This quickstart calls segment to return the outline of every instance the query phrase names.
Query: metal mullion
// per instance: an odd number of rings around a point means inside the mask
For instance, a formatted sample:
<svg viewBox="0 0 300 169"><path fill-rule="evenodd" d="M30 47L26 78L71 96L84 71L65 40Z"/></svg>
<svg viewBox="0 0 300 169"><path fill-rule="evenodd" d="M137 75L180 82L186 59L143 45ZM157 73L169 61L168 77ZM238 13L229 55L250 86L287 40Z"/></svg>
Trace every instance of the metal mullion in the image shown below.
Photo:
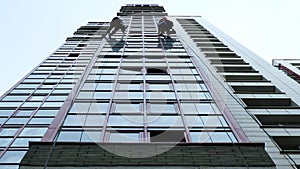
<svg viewBox="0 0 300 169"><path fill-rule="evenodd" d="M129 30L131 26L132 19L132 15L130 18L130 19L127 29L127 33L126 34L123 48L122 52L122 56L124 56L125 48L126 50L125 46L127 45L127 41L129 34L130 31Z"/></svg>
<svg viewBox="0 0 300 169"><path fill-rule="evenodd" d="M69 109L73 103L77 95L82 87L94 65L98 59L97 55L99 55L106 41L104 40L100 41L100 42L96 51L90 59L88 63L86 68L81 75L81 76L73 87L67 98L64 103L61 107L58 113L51 124L50 124L49 128L42 138L42 142L49 141L53 141L53 139L56 143L55 136L58 134L62 124L63 124L64 120L66 117Z"/></svg>
<svg viewBox="0 0 300 169"><path fill-rule="evenodd" d="M20 127L19 128L18 130L13 137L12 141L5 147L7 148L4 148L4 150L0 152L0 158L2 158L2 157L6 151L10 148L13 143L19 135L24 129L28 124L31 119L32 119L39 109L40 108L35 108L37 109L33 110L33 114L32 112L27 122L25 123ZM37 138L41 138L41 139L43 138L39 137ZM47 128L49 126L48 124ZM13 113L14 114L17 112Z"/></svg>
<svg viewBox="0 0 300 169"><path fill-rule="evenodd" d="M6 121L1 124L3 125L0 125L0 130L3 127L4 123L5 123L23 106L26 101L30 101L28 99L32 97L33 93L50 77L51 73L55 70L52 70L52 72L49 72L47 77L41 82L40 82L38 87L37 87L28 95L27 99L23 100L21 104L16 108L15 112L8 117ZM37 67L31 72L27 75L12 88L9 92L4 94L2 99L9 94L11 94L11 93L15 88L16 87L20 84L38 68L42 65L43 65L44 62L52 56L50 56L44 60L42 64L41 64ZM43 100L41 105L44 103L45 99ZM66 56L62 61L61 62L65 60ZM52 93L51 91L47 96L48 97L50 93ZM54 87L58 85L57 84L53 87L54 88L56 88ZM55 68L56 68L59 66L57 65ZM40 107L40 106L38 107L39 109ZM51 90L53 91L53 89Z"/></svg>
<svg viewBox="0 0 300 169"><path fill-rule="evenodd" d="M46 61L52 57L55 52L59 51L59 49L62 45L58 48L56 48L58 49L46 58L38 65L31 71L27 74L20 80L14 85L6 92L2 95L0 95L0 100L2 100L5 96L9 94L20 84L37 69L43 65Z"/></svg>
<svg viewBox="0 0 300 169"><path fill-rule="evenodd" d="M148 131L147 126L147 100L146 79L146 74L145 59L145 55L143 58L143 71L142 69L143 75L143 114L144 130L144 140L142 141L147 142L149 142L150 141L148 137L147 136L147 129Z"/></svg>
<svg viewBox="0 0 300 169"><path fill-rule="evenodd" d="M141 29L142 27L142 46L143 58L145 55L145 41L144 28L144 16L140 16L142 17L141 20L142 18L142 22L141 25L142 23Z"/></svg>
<svg viewBox="0 0 300 169"><path fill-rule="evenodd" d="M144 127L143 142L150 142L150 139L147 134L148 129L147 124L147 101L146 78L146 68L145 64L146 60L145 55L145 43L144 26L144 16L142 16L142 42L143 60L143 71L142 69L143 75L143 119Z"/></svg>
<svg viewBox="0 0 300 169"><path fill-rule="evenodd" d="M176 99L178 106L179 111L181 118L182 119L186 134L185 132L185 134L187 139L186 142L191 142L191 140L188 127L187 126L187 125L184 114L181 107L180 102L178 95L177 88L175 86L175 81L172 74L170 70L170 65L169 65L167 57L165 55L165 59L167 67L169 71L170 76L172 83L172 84L174 91Z"/></svg>
<svg viewBox="0 0 300 169"><path fill-rule="evenodd" d="M34 91L28 95L27 99L22 102L22 104L18 107L16 109L6 120L7 121L4 121L0 126L0 130L8 120L14 116L17 112L18 111L22 108L22 105L24 105L26 101L30 101L28 99L30 99L33 95L33 94L38 88L37 86ZM55 85L54 86L51 92L49 92L41 102L41 103L39 107L35 107L35 109L39 109L41 108L41 104L42 105L44 104L46 100L53 91L54 88L57 87L57 86L59 82ZM43 85L41 84L44 83L47 79L46 77L43 82L42 81L39 86ZM49 78L50 76L50 72L48 76ZM61 77L60 82L62 79ZM65 74L64 75L65 77Z"/></svg>
<svg viewBox="0 0 300 169"><path fill-rule="evenodd" d="M110 114L112 114L113 100L115 94L115 90L116 92L119 76L120 70L123 58L124 57L122 57L119 62L119 65L117 69L118 69L116 73L115 79L114 86L112 90L112 93L109 103L108 111L107 111L103 126L102 131L100 138L100 141L104 142L107 125Z"/></svg>

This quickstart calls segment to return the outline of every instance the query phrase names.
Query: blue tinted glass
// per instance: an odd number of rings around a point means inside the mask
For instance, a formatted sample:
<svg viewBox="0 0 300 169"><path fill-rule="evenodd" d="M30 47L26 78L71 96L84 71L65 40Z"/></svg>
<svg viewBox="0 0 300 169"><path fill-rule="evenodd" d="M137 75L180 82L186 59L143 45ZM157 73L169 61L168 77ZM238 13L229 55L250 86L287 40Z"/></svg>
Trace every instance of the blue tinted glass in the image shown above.
<svg viewBox="0 0 300 169"><path fill-rule="evenodd" d="M26 122L30 119L28 118L11 118L5 123L8 124L23 124L28 123Z"/></svg>
<svg viewBox="0 0 300 169"><path fill-rule="evenodd" d="M0 147L5 147L9 145L9 144L12 140L12 138L1 138L0 141Z"/></svg>
<svg viewBox="0 0 300 169"><path fill-rule="evenodd" d="M14 135L18 130L18 128L3 128L0 132L0 136L14 136Z"/></svg>
<svg viewBox="0 0 300 169"><path fill-rule="evenodd" d="M26 111L28 110L22 110L18 111L19 112L15 115L18 116L29 116L34 112L32 110Z"/></svg>
<svg viewBox="0 0 300 169"><path fill-rule="evenodd" d="M32 118L29 123L30 124L51 124L51 122L52 122L54 118Z"/></svg>
<svg viewBox="0 0 300 169"><path fill-rule="evenodd" d="M82 134L82 131L62 131L59 133L58 140L58 141L65 142L79 142Z"/></svg>
<svg viewBox="0 0 300 169"><path fill-rule="evenodd" d="M29 145L29 141L39 141L42 139L40 138L18 138L13 142L12 147L28 147Z"/></svg>
<svg viewBox="0 0 300 169"><path fill-rule="evenodd" d="M168 127L179 126L183 126L183 124L180 116L147 116L147 122L149 127L154 126L152 127L156 126L159 127L157 126Z"/></svg>
<svg viewBox="0 0 300 169"><path fill-rule="evenodd" d="M17 163L21 162L22 159L26 153L26 151L7 151L2 157L0 160L1 163Z"/></svg>
<svg viewBox="0 0 300 169"><path fill-rule="evenodd" d="M58 112L58 110L38 110L36 114L33 116L56 116L56 115Z"/></svg>
<svg viewBox="0 0 300 169"><path fill-rule="evenodd" d="M110 133L109 142L139 142L139 133Z"/></svg>
<svg viewBox="0 0 300 169"><path fill-rule="evenodd" d="M116 115L112 115L110 116L109 117L108 122L108 126L135 126L133 127L139 126L143 126L143 116L132 116Z"/></svg>
<svg viewBox="0 0 300 169"><path fill-rule="evenodd" d="M24 128L22 132L21 131L20 136L43 136L47 130L47 128L32 128L26 127L28 128Z"/></svg>
<svg viewBox="0 0 300 169"><path fill-rule="evenodd" d="M192 139L192 142L212 142L208 132L190 132L190 135Z"/></svg>
<svg viewBox="0 0 300 169"><path fill-rule="evenodd" d="M15 110L0 110L0 116L9 116L13 114Z"/></svg>

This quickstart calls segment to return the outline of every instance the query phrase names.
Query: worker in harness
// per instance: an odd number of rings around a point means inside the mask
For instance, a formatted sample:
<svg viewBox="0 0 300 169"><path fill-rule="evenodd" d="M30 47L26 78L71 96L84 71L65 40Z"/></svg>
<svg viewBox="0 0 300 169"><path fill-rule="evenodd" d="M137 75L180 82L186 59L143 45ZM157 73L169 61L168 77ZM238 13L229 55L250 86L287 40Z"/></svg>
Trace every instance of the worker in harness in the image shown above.
<svg viewBox="0 0 300 169"><path fill-rule="evenodd" d="M173 23L173 22L169 20L165 17L164 17L160 19L157 25L158 27L158 36L165 36L162 34L166 33L168 38L171 37L169 36L170 34L173 30L172 31Z"/></svg>
<svg viewBox="0 0 300 169"><path fill-rule="evenodd" d="M110 26L107 31L103 36L104 37L108 34L109 34L109 38L111 38L111 36L115 34L120 28L123 33L124 36L125 31L127 27L127 26L124 25L122 20L118 17L114 17L110 23Z"/></svg>

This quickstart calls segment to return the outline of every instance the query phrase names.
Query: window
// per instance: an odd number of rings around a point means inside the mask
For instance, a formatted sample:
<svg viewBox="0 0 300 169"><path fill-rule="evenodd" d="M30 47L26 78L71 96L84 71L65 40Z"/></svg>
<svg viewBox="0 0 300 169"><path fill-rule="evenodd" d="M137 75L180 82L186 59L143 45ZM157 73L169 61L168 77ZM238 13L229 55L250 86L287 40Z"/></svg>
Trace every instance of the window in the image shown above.
<svg viewBox="0 0 300 169"><path fill-rule="evenodd" d="M151 81L170 81L171 79L169 75L146 75L146 80Z"/></svg>
<svg viewBox="0 0 300 169"><path fill-rule="evenodd" d="M215 111L213 109L211 104L209 103L181 103L181 108L183 112L183 113L188 114L215 114Z"/></svg>
<svg viewBox="0 0 300 169"><path fill-rule="evenodd" d="M99 142L100 140L101 135L101 131L85 131L87 130L83 131L81 139L81 142Z"/></svg>
<svg viewBox="0 0 300 169"><path fill-rule="evenodd" d="M199 100L211 99L209 95L207 94L209 93L201 92L178 92L179 98L182 99L194 100L198 100L201 99Z"/></svg>
<svg viewBox="0 0 300 169"><path fill-rule="evenodd" d="M30 101L43 101L45 97L46 96L32 96L30 99Z"/></svg>
<svg viewBox="0 0 300 169"><path fill-rule="evenodd" d="M131 67L133 68L127 67L129 68L124 68L120 69L119 74L141 74L141 71L142 67L137 67L139 68L135 67Z"/></svg>
<svg viewBox="0 0 300 169"><path fill-rule="evenodd" d="M53 93L51 94L69 94L71 92L71 88L70 90L66 90L57 89L51 92ZM50 92L46 92L49 93L52 91L48 91ZM37 93L39 93L38 91Z"/></svg>
<svg viewBox="0 0 300 169"><path fill-rule="evenodd" d="M185 116L185 118L187 122L188 127L204 127L204 124L202 118L199 116Z"/></svg>
<svg viewBox="0 0 300 169"><path fill-rule="evenodd" d="M242 99L247 106L247 108L279 108L284 107L282 108L293 107L299 107L289 98L253 98L244 98Z"/></svg>
<svg viewBox="0 0 300 169"><path fill-rule="evenodd" d="M29 90L31 89L21 90L15 89L10 93L15 94L29 94L33 92L34 90L33 89Z"/></svg>
<svg viewBox="0 0 300 169"><path fill-rule="evenodd" d="M114 99L143 99L143 92L115 92Z"/></svg>
<svg viewBox="0 0 300 169"><path fill-rule="evenodd" d="M87 115L86 117L85 126L103 126L104 120L105 120L105 116L101 115Z"/></svg>
<svg viewBox="0 0 300 169"><path fill-rule="evenodd" d="M104 68L106 69L97 69L97 73L102 74L116 74L117 69L110 69Z"/></svg>
<svg viewBox="0 0 300 169"><path fill-rule="evenodd" d="M0 132L0 136L14 136L15 134L18 130L18 128L3 128Z"/></svg>
<svg viewBox="0 0 300 169"><path fill-rule="evenodd" d="M58 84L56 88L56 89L60 89L73 88L74 84ZM52 86L52 88L53 88L53 87Z"/></svg>
<svg viewBox="0 0 300 169"><path fill-rule="evenodd" d="M62 131L59 133L58 140L58 141L65 142L79 142L82 134L82 131Z"/></svg>
<svg viewBox="0 0 300 169"><path fill-rule="evenodd" d="M201 118L203 122L206 127L223 127L223 125L218 117L219 116L201 116Z"/></svg>
<svg viewBox="0 0 300 169"><path fill-rule="evenodd" d="M0 163L20 163L26 153L26 151L7 151L2 157L0 160Z"/></svg>
<svg viewBox="0 0 300 169"><path fill-rule="evenodd" d="M147 116L147 123L149 127L183 127L183 123L181 119L181 116Z"/></svg>
<svg viewBox="0 0 300 169"><path fill-rule="evenodd" d="M143 125L143 116L132 116L116 115L110 115L108 120L108 124L106 125L111 126L123 126L138 127L142 127Z"/></svg>
<svg viewBox="0 0 300 169"><path fill-rule="evenodd" d="M28 97L29 96L15 95L10 95L6 96L3 100L4 101L23 101L27 99Z"/></svg>
<svg viewBox="0 0 300 169"><path fill-rule="evenodd" d="M86 116L87 115L67 115L66 119L65 120L63 125L66 126L83 126L85 122Z"/></svg>
<svg viewBox="0 0 300 169"><path fill-rule="evenodd" d="M77 98L80 99L110 99L112 93L110 92L80 92Z"/></svg>
<svg viewBox="0 0 300 169"><path fill-rule="evenodd" d="M149 90L170 90L170 84L166 83L168 84L151 84L147 85L149 86Z"/></svg>
<svg viewBox="0 0 300 169"><path fill-rule="evenodd" d="M177 113L175 108L174 104L156 104L152 103L151 105L150 103L150 113L168 114L175 114Z"/></svg>
<svg viewBox="0 0 300 169"><path fill-rule="evenodd" d="M46 102L41 106L44 107L61 107L62 106L64 102Z"/></svg>
<svg viewBox="0 0 300 169"><path fill-rule="evenodd" d="M82 89L83 90L95 90L97 85L96 83L85 83Z"/></svg>
<svg viewBox="0 0 300 169"><path fill-rule="evenodd" d="M9 116L13 114L15 110L0 110L0 116Z"/></svg>
<svg viewBox="0 0 300 169"><path fill-rule="evenodd" d="M89 75L88 80L109 80L110 81L115 79L115 76L113 75Z"/></svg>
<svg viewBox="0 0 300 169"><path fill-rule="evenodd" d="M12 141L12 138L0 138L0 147L4 147L8 146L11 141Z"/></svg>
<svg viewBox="0 0 300 169"><path fill-rule="evenodd" d="M176 75L173 76L173 77L175 81L192 81L196 82L196 80L197 80L195 76L189 75L182 76Z"/></svg>
<svg viewBox="0 0 300 169"><path fill-rule="evenodd" d="M147 68L147 72L148 76L150 74L168 74L166 68Z"/></svg>
<svg viewBox="0 0 300 169"><path fill-rule="evenodd" d="M191 135L192 142L212 142L211 138L210 137L208 132L190 132L190 137Z"/></svg>
<svg viewBox="0 0 300 169"><path fill-rule="evenodd" d="M45 133L47 130L47 128L33 128L25 127L22 132L21 132L19 136L38 136L42 137Z"/></svg>
<svg viewBox="0 0 300 169"><path fill-rule="evenodd" d="M114 84L112 83L97 83L96 86L97 84L96 90L113 90Z"/></svg>
<svg viewBox="0 0 300 169"><path fill-rule="evenodd" d="M117 103L116 102L115 107L114 113L122 113L120 114L125 113L141 113L140 106L140 104L127 104Z"/></svg>
<svg viewBox="0 0 300 169"><path fill-rule="evenodd" d="M105 113L109 110L108 109L109 104L107 103L91 103L90 108L88 112L95 113Z"/></svg>
<svg viewBox="0 0 300 169"><path fill-rule="evenodd" d="M0 124L3 124L7 119L8 118L0 118Z"/></svg>
<svg viewBox="0 0 300 169"><path fill-rule="evenodd" d="M186 142L186 140L184 134L184 130L154 130L150 131L150 141L153 142Z"/></svg>
<svg viewBox="0 0 300 169"><path fill-rule="evenodd" d="M175 99L176 99L174 92L147 92L147 99L160 100Z"/></svg>
<svg viewBox="0 0 300 169"><path fill-rule="evenodd" d="M36 94L42 94L46 95L52 92L52 89L48 90L44 89L38 89L33 93ZM55 92L54 90L53 92Z"/></svg>
<svg viewBox="0 0 300 169"><path fill-rule="evenodd" d="M92 98L97 99L110 99L112 95L112 92L95 92L94 95L94 97Z"/></svg>
<svg viewBox="0 0 300 169"><path fill-rule="evenodd" d="M291 127L300 126L300 115L256 115L257 120L258 119L262 126L266 126L265 127L270 126L274 126L283 127L281 126L287 127Z"/></svg>
<svg viewBox="0 0 300 169"><path fill-rule="evenodd" d="M46 101L62 101L66 100L68 96L66 95L50 95L47 99Z"/></svg>
<svg viewBox="0 0 300 169"><path fill-rule="evenodd" d="M26 102L21 106L24 107L40 107L40 106L42 102Z"/></svg>
<svg viewBox="0 0 300 169"><path fill-rule="evenodd" d="M101 115L67 115L67 117L64 123L64 126L102 126L105 119L105 116Z"/></svg>
<svg viewBox="0 0 300 169"><path fill-rule="evenodd" d="M120 85L119 83L119 88L117 89L122 90L128 90L126 91L133 90L141 90L141 84L137 83L139 84L127 83L121 83Z"/></svg>
<svg viewBox="0 0 300 169"><path fill-rule="evenodd" d="M58 112L58 110L38 110L36 114L34 116L38 117L39 116L56 116Z"/></svg>
<svg viewBox="0 0 300 169"><path fill-rule="evenodd" d="M90 105L90 103L83 103L75 102L72 107L71 106L70 112L75 112L84 113L88 112Z"/></svg>
<svg viewBox="0 0 300 169"><path fill-rule="evenodd" d="M0 102L0 107L18 107L23 103L21 102L2 102L4 101Z"/></svg>
<svg viewBox="0 0 300 169"><path fill-rule="evenodd" d="M11 118L5 123L8 124L23 124L28 123L26 122L30 119L28 118Z"/></svg>
<svg viewBox="0 0 300 169"><path fill-rule="evenodd" d="M54 118L32 118L28 124L51 124L51 122L52 122Z"/></svg>
<svg viewBox="0 0 300 169"><path fill-rule="evenodd" d="M13 142L12 147L28 147L29 145L29 141L39 141L42 139L40 138L18 138Z"/></svg>
<svg viewBox="0 0 300 169"><path fill-rule="evenodd" d="M300 136L272 136L273 139L277 144L283 151L295 151L299 152L300 150L299 144L300 142Z"/></svg>
<svg viewBox="0 0 300 169"><path fill-rule="evenodd" d="M180 74L181 75L186 74L190 74L190 75L194 74L194 72L195 70L194 69L190 69L189 68L185 69L170 69L171 73L174 74ZM177 66L180 66L178 63ZM183 65L186 66L188 65ZM192 70L193 70L194 70L193 72Z"/></svg>
<svg viewBox="0 0 300 169"><path fill-rule="evenodd" d="M119 75L118 80L123 81L142 81L143 80L143 76L141 75L137 75L133 74L131 75Z"/></svg>
<svg viewBox="0 0 300 169"><path fill-rule="evenodd" d="M20 84L15 88L20 88L24 89L25 88L30 88L28 89L33 88L33 89L39 86L41 84Z"/></svg>
<svg viewBox="0 0 300 169"><path fill-rule="evenodd" d="M201 85L202 85L204 84L192 83L176 83L175 86L178 91L203 91L203 89Z"/></svg>
<svg viewBox="0 0 300 169"><path fill-rule="evenodd" d="M109 138L109 142L132 142L130 143L135 142L139 142L139 133L119 133L115 132L117 133L110 133Z"/></svg>
<svg viewBox="0 0 300 169"><path fill-rule="evenodd" d="M26 111L28 110L21 110L17 112L16 116L30 116L31 115L33 111L32 110Z"/></svg>
<svg viewBox="0 0 300 169"><path fill-rule="evenodd" d="M232 139L234 138L232 134L233 133L229 134L226 132L211 132L209 133L210 135L213 143L214 141L214 143L221 142L219 143L228 142L236 142L236 141Z"/></svg>

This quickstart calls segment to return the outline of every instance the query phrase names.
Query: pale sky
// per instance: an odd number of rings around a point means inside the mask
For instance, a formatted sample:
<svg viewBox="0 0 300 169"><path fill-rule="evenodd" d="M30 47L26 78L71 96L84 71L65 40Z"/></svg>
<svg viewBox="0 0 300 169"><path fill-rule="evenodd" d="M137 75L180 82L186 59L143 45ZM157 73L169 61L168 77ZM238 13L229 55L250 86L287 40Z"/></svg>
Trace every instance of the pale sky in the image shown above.
<svg viewBox="0 0 300 169"><path fill-rule="evenodd" d="M300 0L1 0L0 5L0 35L1 39L0 44L0 80L0 96L5 92L48 56L63 44L68 36L72 36L75 30L89 21L110 21L112 17L116 15L122 5L139 3L152 4L158 4L164 6L169 15L200 15L209 22L217 27L237 41L263 58L271 64L271 59L280 59L289 58L300 59L299 45L300 33Z"/></svg>

